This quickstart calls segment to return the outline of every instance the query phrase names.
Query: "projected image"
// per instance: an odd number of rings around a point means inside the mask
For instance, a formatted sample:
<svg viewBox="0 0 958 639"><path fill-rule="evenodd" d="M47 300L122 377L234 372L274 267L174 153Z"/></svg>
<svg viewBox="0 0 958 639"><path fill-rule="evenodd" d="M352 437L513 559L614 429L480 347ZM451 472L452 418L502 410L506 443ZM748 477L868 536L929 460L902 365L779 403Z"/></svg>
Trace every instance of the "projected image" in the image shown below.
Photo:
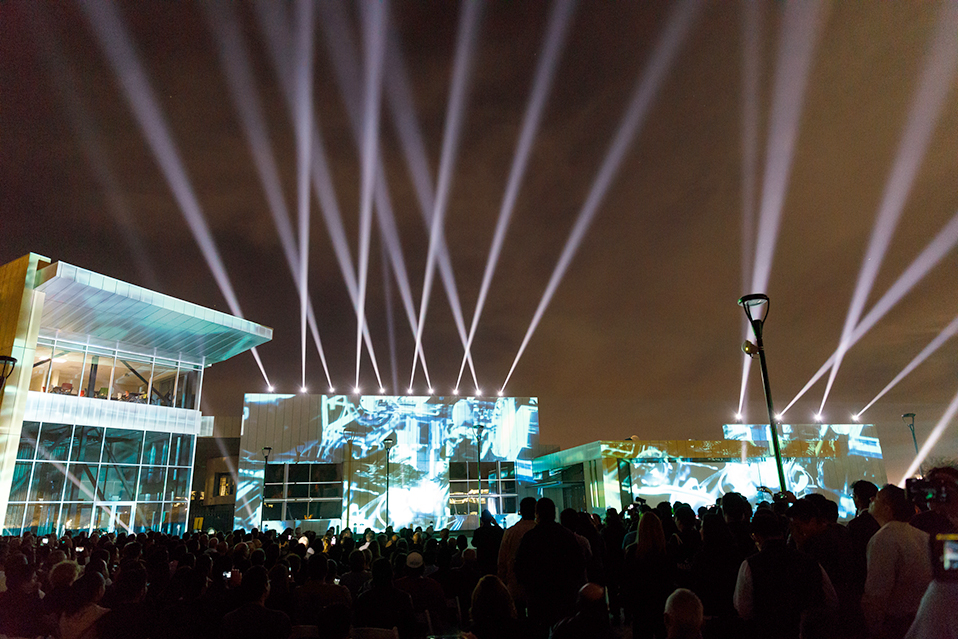
<svg viewBox="0 0 958 639"><path fill-rule="evenodd" d="M346 526L354 528L412 525L455 526L463 521L463 495L474 494L477 514L480 494L485 508L489 504L500 513L515 506L516 480L502 481L503 468L512 468L516 460L529 460L538 437L538 407L536 398L452 398L409 396L246 395L235 525L249 529L262 521L268 527L307 524ZM450 493L450 464L455 465L456 480ZM270 446L268 472L263 449ZM481 433L481 456L476 444Z"/></svg>

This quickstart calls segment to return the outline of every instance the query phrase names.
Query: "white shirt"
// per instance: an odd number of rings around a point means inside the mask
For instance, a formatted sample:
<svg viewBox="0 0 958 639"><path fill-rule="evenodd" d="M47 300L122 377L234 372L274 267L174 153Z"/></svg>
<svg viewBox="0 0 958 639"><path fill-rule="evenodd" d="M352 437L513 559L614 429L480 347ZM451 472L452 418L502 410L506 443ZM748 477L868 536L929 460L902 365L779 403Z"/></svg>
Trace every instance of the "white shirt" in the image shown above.
<svg viewBox="0 0 958 639"><path fill-rule="evenodd" d="M958 582L946 582L932 581L925 593L921 601L920 607L914 622L904 639L958 639L958 615L954 611L958 605Z"/></svg>
<svg viewBox="0 0 958 639"><path fill-rule="evenodd" d="M886 618L907 617L917 612L923 595L932 578L932 572L929 549L928 534L904 522L892 521L882 526L872 537L867 545L867 577L861 604L867 627L872 634L878 634Z"/></svg>

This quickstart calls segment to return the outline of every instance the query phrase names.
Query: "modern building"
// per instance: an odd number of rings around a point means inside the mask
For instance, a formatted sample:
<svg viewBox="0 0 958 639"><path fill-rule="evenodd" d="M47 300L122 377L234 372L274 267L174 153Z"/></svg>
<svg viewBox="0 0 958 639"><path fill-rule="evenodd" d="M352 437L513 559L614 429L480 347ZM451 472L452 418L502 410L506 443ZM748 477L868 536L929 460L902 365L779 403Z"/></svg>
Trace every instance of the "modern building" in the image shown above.
<svg viewBox="0 0 958 639"><path fill-rule="evenodd" d="M537 495L551 497L559 506L598 512L614 507L620 511L640 499L653 506L662 501L689 503L695 508L714 505L719 497L728 492L739 492L754 504L761 500L771 501L772 493L778 491L778 477L767 425L730 424L723 427L724 439L708 441L599 441L535 458L533 464ZM828 424L794 425L781 426L781 453L788 490L799 496L808 492L822 493L839 504L840 517L855 517L855 508L850 496L850 484L859 479L867 479L878 485L886 483L882 451L875 427L868 424Z"/></svg>
<svg viewBox="0 0 958 639"><path fill-rule="evenodd" d="M271 340L272 330L241 318L199 306L33 253L0 268L0 353L18 360L0 396L0 511L2 534L63 532L94 529L139 531L153 528L177 534L185 530L196 438L201 428L200 402L205 368Z"/></svg>
<svg viewBox="0 0 958 639"><path fill-rule="evenodd" d="M532 484L532 459L538 452L538 401L533 398L246 394L239 456L234 527L247 529L262 525L267 528L303 527L324 530L329 526L354 528L414 525L457 528L476 528L480 510L487 509L506 524L518 518L518 502Z"/></svg>

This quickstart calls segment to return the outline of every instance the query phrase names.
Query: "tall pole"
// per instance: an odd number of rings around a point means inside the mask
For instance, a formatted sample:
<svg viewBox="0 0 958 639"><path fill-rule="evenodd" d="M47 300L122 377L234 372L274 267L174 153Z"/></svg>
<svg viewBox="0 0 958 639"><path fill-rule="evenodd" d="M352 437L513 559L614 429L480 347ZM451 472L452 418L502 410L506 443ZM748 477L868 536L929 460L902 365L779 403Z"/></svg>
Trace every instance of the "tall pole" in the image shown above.
<svg viewBox="0 0 958 639"><path fill-rule="evenodd" d="M751 312L752 308L765 305L765 315L766 317L769 299L765 294L751 294L740 299L739 303L744 309L756 339L755 349L759 355L768 414L770 435L772 442L780 488L780 492L785 492L787 488L784 472L778 435L778 425L774 411L763 341L764 316L753 318ZM750 348L751 344L747 341L743 348L748 355L755 356Z"/></svg>
<svg viewBox="0 0 958 639"><path fill-rule="evenodd" d="M262 449L264 457L264 468L263 491L263 499L261 508L260 527L259 525L260 532L262 532L265 513L266 485L268 470L268 459L272 449L271 447L267 446Z"/></svg>
<svg viewBox="0 0 958 639"><path fill-rule="evenodd" d="M477 474L477 522L481 523L481 513L482 509L481 492L481 458L482 454L481 447L481 440L484 427L481 423L477 425L477 464L476 468Z"/></svg>
<svg viewBox="0 0 958 639"><path fill-rule="evenodd" d="M915 413L907 413L902 415L902 420L911 420L909 421L905 421L905 423L909 428L911 432L915 449L917 456L919 453L919 449L916 436L914 422L916 415Z"/></svg>
<svg viewBox="0 0 958 639"><path fill-rule="evenodd" d="M384 529L389 527L389 505L390 471L390 457L391 449L395 442L392 436L388 436L382 441L386 451L386 481L385 504L385 522Z"/></svg>

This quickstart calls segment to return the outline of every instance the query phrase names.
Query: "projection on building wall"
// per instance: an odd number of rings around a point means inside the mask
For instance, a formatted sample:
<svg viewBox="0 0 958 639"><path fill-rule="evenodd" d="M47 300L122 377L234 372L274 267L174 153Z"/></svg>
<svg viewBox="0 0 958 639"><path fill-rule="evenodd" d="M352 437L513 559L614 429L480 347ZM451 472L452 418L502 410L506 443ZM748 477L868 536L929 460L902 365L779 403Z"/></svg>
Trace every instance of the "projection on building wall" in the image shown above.
<svg viewBox="0 0 958 639"><path fill-rule="evenodd" d="M530 461L538 439L538 407L536 398L476 398L454 397L246 394L234 526L249 529L262 523L266 528L345 526L356 529L409 525L462 527L477 516L481 506L500 516L517 511L518 485L525 479L531 482ZM481 464L477 465L477 435L481 432ZM387 447L389 473L387 506ZM270 448L267 466L264 447Z"/></svg>
<svg viewBox="0 0 958 639"><path fill-rule="evenodd" d="M790 491L798 495L810 492L820 492L839 504L840 518L855 517L856 510L851 498L851 483L859 479L866 479L880 486L886 482L881 447L873 424L828 424L794 425L784 424L781 428L780 440L783 453L783 468ZM773 456L722 459L717 455L710 459L706 451L698 451L698 459L659 461L651 447L632 463L631 481L634 495L646 499L653 505L663 500L682 501L697 507L713 505L723 493L734 491L744 495L754 503L762 500L771 501L771 495L761 489L778 490L777 470ZM723 427L725 440L739 441L770 448L768 425L730 424Z"/></svg>

